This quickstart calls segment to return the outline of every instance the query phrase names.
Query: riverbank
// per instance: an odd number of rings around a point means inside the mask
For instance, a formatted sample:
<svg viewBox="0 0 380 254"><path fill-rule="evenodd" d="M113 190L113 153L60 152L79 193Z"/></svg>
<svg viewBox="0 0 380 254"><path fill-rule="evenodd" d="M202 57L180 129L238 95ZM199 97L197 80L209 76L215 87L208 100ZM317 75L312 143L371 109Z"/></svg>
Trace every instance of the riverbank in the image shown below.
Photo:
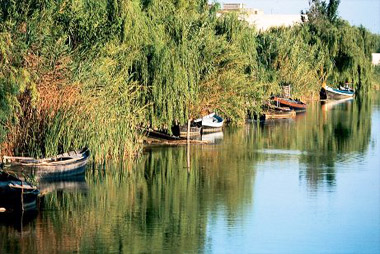
<svg viewBox="0 0 380 254"><path fill-rule="evenodd" d="M153 128L164 131L174 124L183 125L190 119L195 119L207 112L217 112L224 118L237 125L244 123L247 112L260 113L262 106L271 95L279 94L283 85L292 84L292 98L316 98L323 82L334 84L352 82L355 90L365 93L370 90L371 66L370 52L375 37L365 28L352 26L338 17L326 16L327 11L314 14L315 8L310 8L309 20L302 24L287 28L275 28L258 34L255 28L240 20L237 14L217 15L217 5L209 7L205 1L131 1L127 3L115 1L81 1L70 3L48 0L45 5L38 6L16 1L0 9L0 77L4 86L0 87L0 139L2 154L45 157L81 147L90 147L96 162L111 158L128 158L141 152L139 141L143 136L141 129Z"/></svg>

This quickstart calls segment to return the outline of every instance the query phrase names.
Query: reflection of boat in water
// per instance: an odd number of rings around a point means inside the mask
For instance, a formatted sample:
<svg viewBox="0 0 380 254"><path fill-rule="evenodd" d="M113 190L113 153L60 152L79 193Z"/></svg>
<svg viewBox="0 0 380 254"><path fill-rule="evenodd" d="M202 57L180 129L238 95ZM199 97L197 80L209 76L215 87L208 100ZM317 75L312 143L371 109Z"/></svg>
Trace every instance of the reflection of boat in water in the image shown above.
<svg viewBox="0 0 380 254"><path fill-rule="evenodd" d="M23 181L18 178L0 170L0 211L7 213L15 211L22 211L35 210L37 207L37 198L39 194L39 190L37 190L37 187L27 182Z"/></svg>
<svg viewBox="0 0 380 254"><path fill-rule="evenodd" d="M200 127L193 126L189 128L191 129L190 130L189 135L191 138L200 136L202 128ZM184 125L179 127L179 136L182 138L187 138L187 133L188 135L187 129L188 131L187 125Z"/></svg>
<svg viewBox="0 0 380 254"><path fill-rule="evenodd" d="M217 143L222 140L223 140L224 135L223 132L220 131L220 132L211 133L202 135L202 141L207 141L211 143Z"/></svg>
<svg viewBox="0 0 380 254"><path fill-rule="evenodd" d="M346 98L351 98L353 97L355 93L352 89L346 88L344 88L338 89L327 86L324 89L326 94L326 98L332 100L338 100Z"/></svg>
<svg viewBox="0 0 380 254"><path fill-rule="evenodd" d="M88 190L88 186L85 180L85 176L83 175L82 175L74 177L66 178L62 180L58 181L47 180L43 180L39 182L38 187L39 188L42 195L58 191L71 192L75 192L79 191L81 192L85 192Z"/></svg>
<svg viewBox="0 0 380 254"><path fill-rule="evenodd" d="M28 226L28 224L32 222L37 218L38 212L36 209L32 209L34 210L19 211L15 211L10 213L4 212L5 213L0 213L0 226L3 225L12 228L16 229L18 233L24 236L33 234L33 233Z"/></svg>
<svg viewBox="0 0 380 254"><path fill-rule="evenodd" d="M16 172L20 171L34 176L38 179L59 178L69 177L71 176L83 174L85 171L85 167L90 156L90 152L86 147L84 149L61 154L53 157L42 159L37 159L29 157L19 157L3 156L3 162L5 166L10 166L12 170Z"/></svg>
<svg viewBox="0 0 380 254"><path fill-rule="evenodd" d="M329 110L338 105L339 105L353 101L353 97L348 97L350 98L346 98L338 100L331 100L321 101L322 107L323 110L325 111Z"/></svg>

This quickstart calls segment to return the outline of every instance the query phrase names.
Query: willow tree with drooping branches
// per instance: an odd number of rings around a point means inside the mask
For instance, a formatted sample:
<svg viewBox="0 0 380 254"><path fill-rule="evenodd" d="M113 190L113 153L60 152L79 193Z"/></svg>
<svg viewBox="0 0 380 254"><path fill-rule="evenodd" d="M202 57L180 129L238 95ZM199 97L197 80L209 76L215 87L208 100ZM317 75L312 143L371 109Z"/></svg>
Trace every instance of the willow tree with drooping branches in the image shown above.
<svg viewBox="0 0 380 254"><path fill-rule="evenodd" d="M188 121L214 111L236 123L243 123L248 112L258 112L263 103L273 94L279 93L282 84L292 84L295 97L309 97L316 94L322 82L354 82L356 88L365 92L370 88L367 84L371 73L369 55L372 48L373 36L365 29L351 26L337 15L338 1L314 1L308 13L309 20L302 24L291 28L273 29L260 33L234 13L218 15L218 4L210 8L205 0L87 0L55 1L25 0L17 1L5 0L0 3L0 139L2 153L42 157L88 145L97 161L109 158L121 158L138 154L142 148L139 144L145 129L150 128L170 131L171 126L184 124Z"/></svg>
<svg viewBox="0 0 380 254"><path fill-rule="evenodd" d="M329 2L318 0L312 0L310 3L310 9L306 12L307 18L305 25L309 27L310 36L306 42L311 45L316 45L319 49L318 51L323 52L325 55L323 63L320 67L320 74L323 78L323 82L336 83L334 84L352 83L354 89L366 92L370 89L372 72L371 61L371 51L374 42L369 31L363 27L356 27L352 26L346 21L340 18L338 14L338 8L341 0L330 0Z"/></svg>

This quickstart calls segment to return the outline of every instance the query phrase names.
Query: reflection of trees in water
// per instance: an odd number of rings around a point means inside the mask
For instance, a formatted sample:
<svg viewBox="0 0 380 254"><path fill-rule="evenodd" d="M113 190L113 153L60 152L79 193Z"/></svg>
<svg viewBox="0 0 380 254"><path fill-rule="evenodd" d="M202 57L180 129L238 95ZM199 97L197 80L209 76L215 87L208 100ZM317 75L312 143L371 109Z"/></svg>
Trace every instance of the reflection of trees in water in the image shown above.
<svg viewBox="0 0 380 254"><path fill-rule="evenodd" d="M363 157L368 147L371 134L371 100L367 98L363 99L358 97L353 101L344 103L337 105L330 110L326 111L321 110L320 112L316 111L317 114L321 115L320 120L315 124L320 129L312 128L313 135L320 137L318 142L313 142L308 149L308 155L301 160L306 166L305 173L302 172L310 186L315 189L321 184L325 184L328 186L335 186L335 165L338 160L346 163L351 160L353 155L357 158Z"/></svg>
<svg viewBox="0 0 380 254"><path fill-rule="evenodd" d="M35 242L34 231L30 229L37 227L35 220L37 214L36 210L32 212L24 213L20 212L5 215L0 213L0 253L34 253L35 248Z"/></svg>
<svg viewBox="0 0 380 254"><path fill-rule="evenodd" d="M0 253L55 253L57 249L66 252L132 253L141 252L150 252L163 250L170 253L181 253L193 251L202 252L206 246L207 224L219 211L223 211L227 219L227 223L233 224L244 215L247 204L253 202L253 189L255 178L254 166L269 159L288 160L290 154L297 157L300 164L300 179L306 181L311 190L318 190L322 185L330 188L335 185L336 161L348 162L354 154L357 158L364 154L368 146L371 133L371 102L367 99L356 98L353 102L337 105L327 110L319 105L311 106L306 114L297 117L296 121L278 121L274 124L266 124L262 126L248 125L243 128L230 128L225 130L223 143L216 145L191 146L191 169L187 169L187 161L186 147L166 148L150 148L136 165L117 165L107 166L105 170L89 172L87 176L88 190L87 194L76 192L56 192L45 196L44 209L38 216L36 221L25 226L22 241L18 230L0 225ZM285 154L274 154L257 151L267 150L285 150Z"/></svg>
<svg viewBox="0 0 380 254"><path fill-rule="evenodd" d="M255 147L258 149L277 149L301 151L302 152L299 156L300 168L300 178L306 180L312 189L316 189L321 183L330 186L335 186L335 163L338 161L348 161L354 154L363 156L368 147L371 133L371 100L368 98L363 98L357 97L355 100L332 106L327 104L321 107L318 103L309 107L307 112L302 118L298 118L294 121L278 121L274 124L267 124L263 125L259 128L254 128L253 135L256 141Z"/></svg>
<svg viewBox="0 0 380 254"><path fill-rule="evenodd" d="M232 223L244 213L244 205L251 202L254 177L249 156L243 155L241 150L234 151L219 149L215 146L191 146L191 169L187 170L186 147L147 149L139 164L131 166L109 166L105 171L101 170L87 173L87 181L89 188L87 194L75 192L56 192L47 195L44 200L44 209L39 215L35 223L28 229L33 232L30 237L30 245L25 246L26 250L33 250L33 253L53 253L57 250L64 252L74 252L72 251L107 253L115 252L122 253L133 253L150 252L163 250L170 253L201 252L205 248L207 224L211 217L221 210L225 212L228 223ZM1 253L19 253L8 248L3 252L0 246ZM13 236L0 232L0 237L5 239ZM13 239L14 248L20 248L18 240Z"/></svg>

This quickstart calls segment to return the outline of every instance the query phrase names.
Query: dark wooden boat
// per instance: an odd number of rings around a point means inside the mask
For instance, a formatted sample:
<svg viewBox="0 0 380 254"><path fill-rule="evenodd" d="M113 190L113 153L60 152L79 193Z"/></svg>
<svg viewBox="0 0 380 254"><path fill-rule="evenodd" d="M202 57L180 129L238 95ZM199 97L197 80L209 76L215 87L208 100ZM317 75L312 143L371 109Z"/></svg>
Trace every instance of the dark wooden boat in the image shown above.
<svg viewBox="0 0 380 254"><path fill-rule="evenodd" d="M37 209L37 198L39 194L37 187L27 182L23 181L16 177L3 171L0 171L0 212L4 212L8 213L18 211L28 211Z"/></svg>
<svg viewBox="0 0 380 254"><path fill-rule="evenodd" d="M259 120L263 121L271 119L286 119L293 118L296 116L296 112L288 107L281 107L273 105L269 103L268 104L264 106L263 111L260 116L255 116L255 120Z"/></svg>
<svg viewBox="0 0 380 254"><path fill-rule="evenodd" d="M346 88L342 88L338 89L327 86L324 88L327 98L327 99L334 100L338 100L347 98L351 98L353 97L355 93L352 89Z"/></svg>
<svg viewBox="0 0 380 254"><path fill-rule="evenodd" d="M294 100L286 98L276 97L273 98L273 100L277 103L281 105L279 106L283 106L288 107L295 110L299 112L300 111L305 111L307 106L306 104L298 100Z"/></svg>
<svg viewBox="0 0 380 254"><path fill-rule="evenodd" d="M177 125L177 128L174 128L173 126L172 132L178 134L177 136L172 135L166 132L164 132L156 130L151 129L147 130L147 137L155 139L166 140L179 140L179 128Z"/></svg>
<svg viewBox="0 0 380 254"><path fill-rule="evenodd" d="M21 169L25 173L32 175L39 179L58 178L69 177L85 173L85 167L87 163L90 156L90 152L88 148L84 148L84 149L61 154L53 157L41 159L37 159L29 157L19 157L3 156L3 164L6 166L10 166L11 170L16 172Z"/></svg>

